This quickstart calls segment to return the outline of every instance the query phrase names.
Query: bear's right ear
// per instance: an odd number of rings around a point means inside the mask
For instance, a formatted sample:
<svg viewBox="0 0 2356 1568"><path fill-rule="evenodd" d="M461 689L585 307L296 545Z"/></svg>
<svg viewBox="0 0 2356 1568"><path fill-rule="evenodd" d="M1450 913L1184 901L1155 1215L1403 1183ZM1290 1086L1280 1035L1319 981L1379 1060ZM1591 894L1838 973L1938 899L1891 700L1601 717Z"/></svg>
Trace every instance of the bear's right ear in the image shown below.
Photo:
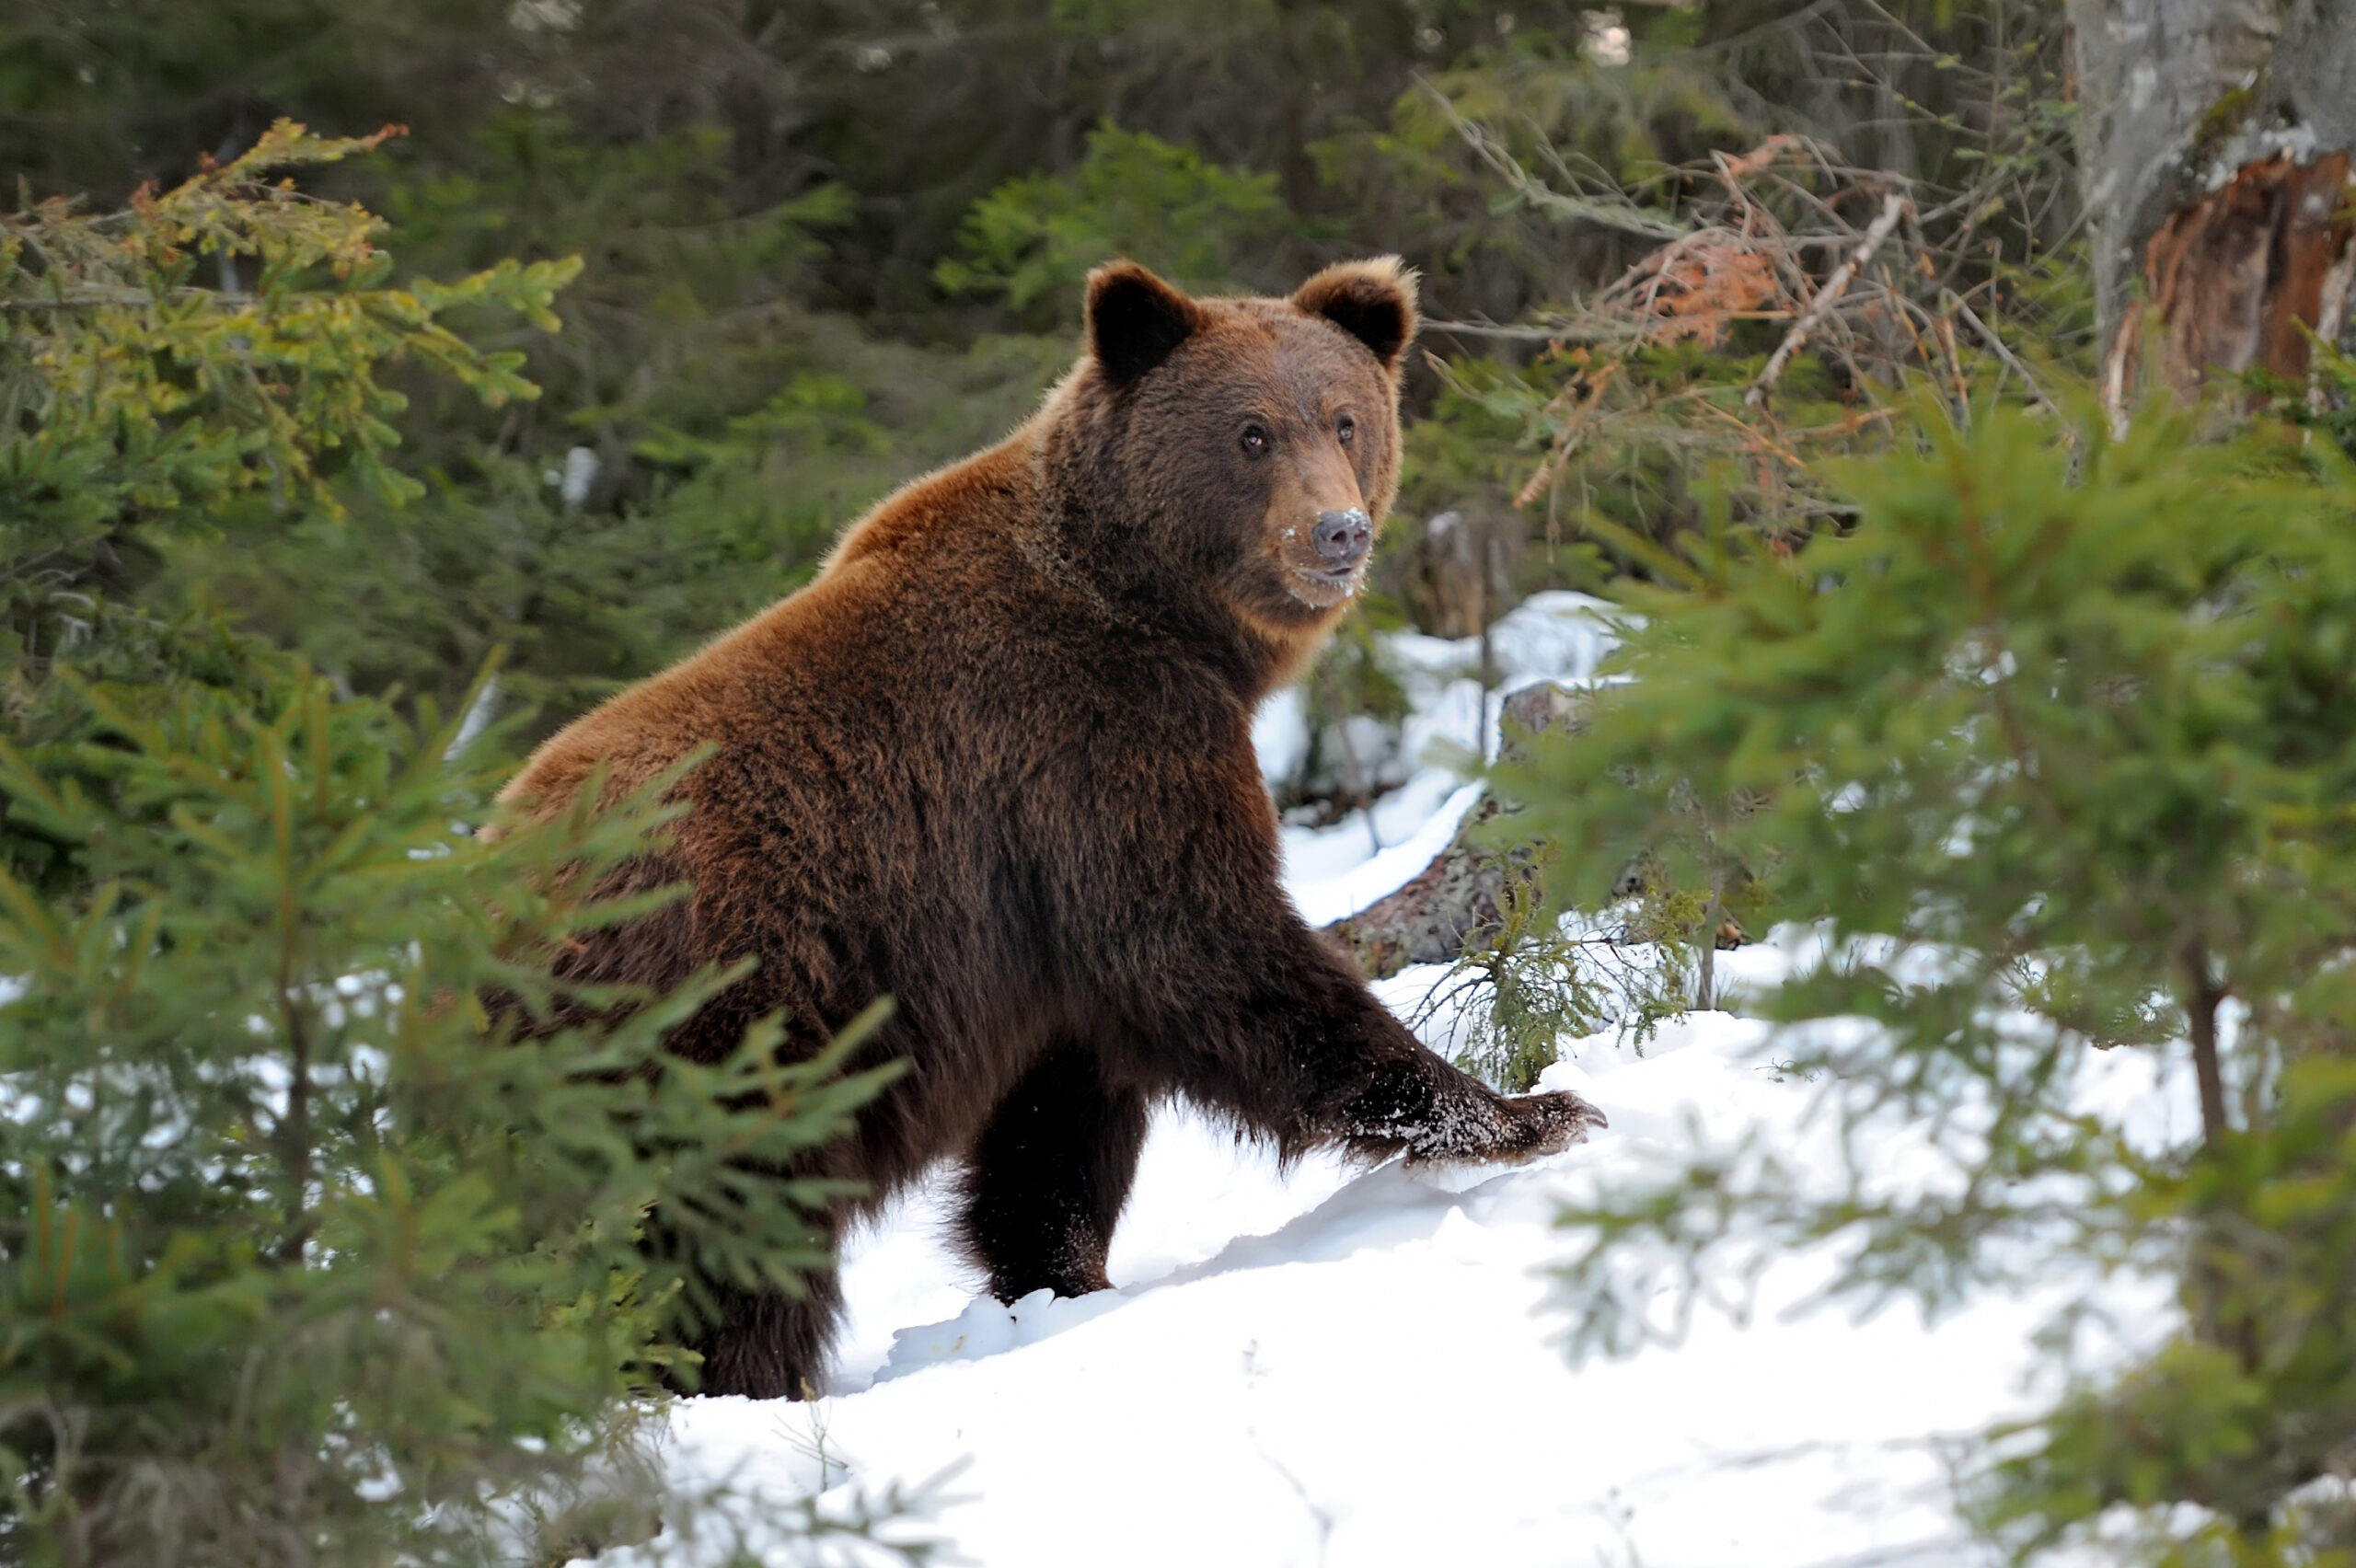
<svg viewBox="0 0 2356 1568"><path fill-rule="evenodd" d="M1095 269L1089 276L1086 301L1090 350L1105 376L1115 384L1130 383L1161 363L1200 327L1201 312L1192 300L1136 262L1117 261Z"/></svg>

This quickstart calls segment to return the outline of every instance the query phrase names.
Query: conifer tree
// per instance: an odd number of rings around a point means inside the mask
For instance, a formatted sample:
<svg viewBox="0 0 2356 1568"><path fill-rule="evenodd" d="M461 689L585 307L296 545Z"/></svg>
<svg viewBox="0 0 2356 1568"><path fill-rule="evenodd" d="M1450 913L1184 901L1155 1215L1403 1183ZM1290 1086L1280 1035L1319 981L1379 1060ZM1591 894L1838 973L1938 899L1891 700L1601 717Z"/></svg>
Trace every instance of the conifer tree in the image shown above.
<svg viewBox="0 0 2356 1568"><path fill-rule="evenodd" d="M647 907L591 899L600 871L645 847L665 815L651 795L615 813L485 835L502 755L459 716L337 692L300 661L203 616L164 620L111 595L181 536L340 504L360 486L393 505L416 490L393 464L391 363L422 361L493 399L531 397L512 352L484 353L441 317L502 306L544 327L571 263L502 264L456 284L389 287L373 217L266 180L267 169L364 151L282 124L248 156L105 215L49 203L0 227L0 387L13 416L0 438L10 653L0 778L0 1557L54 1566L546 1562L691 1523L647 1461L643 1435L657 1378L694 1384L680 1342L706 1278L788 1289L827 1260L803 1218L838 1192L784 1174L798 1155L840 1132L893 1066L851 1062L860 1027L813 1061L780 1066L774 1019L710 1067L664 1057L660 1037L729 977L707 974L669 997L611 989L554 996L540 962L554 943ZM808 1511L811 1533L866 1534L877 1516ZM638 1243L656 1205L673 1243L656 1257Z"/></svg>
<svg viewBox="0 0 2356 1568"><path fill-rule="evenodd" d="M2130 1561L2289 1564L2355 1544L2344 1497L2356 1426L2356 1080L2349 954L2356 941L2356 478L2337 448L2275 428L2203 443L2190 415L2155 409L2116 439L2089 395L2064 420L1983 406L1960 426L1926 396L1895 451L1829 467L1856 520L1781 550L1726 519L1683 543L1681 589L1628 584L1627 683L1598 691L1585 735L1552 742L1511 784L1562 849L1572 897L1593 902L1638 847L1700 873L1729 849L1761 877L1770 912L1817 925L1823 954L1755 1004L1786 1026L1787 1076L1814 1080L1853 1159L1845 1182L1810 1186L1758 1145L1702 1154L1679 1184L1612 1196L1564 1217L1581 1239L1562 1280L1577 1347L1623 1351L1667 1331L1732 1261L1837 1238L1834 1296L1866 1305L1910 1294L1934 1310L1970 1287L2130 1270L2176 1280L2179 1326L1998 1447L1974 1493L1990 1530L2024 1555L2134 1527ZM2192 1089L2198 1135L2169 1144L2085 1089L2097 1053L2149 1054ZM1869 1157L1878 1139L1923 1143L1938 1169L1900 1182Z"/></svg>

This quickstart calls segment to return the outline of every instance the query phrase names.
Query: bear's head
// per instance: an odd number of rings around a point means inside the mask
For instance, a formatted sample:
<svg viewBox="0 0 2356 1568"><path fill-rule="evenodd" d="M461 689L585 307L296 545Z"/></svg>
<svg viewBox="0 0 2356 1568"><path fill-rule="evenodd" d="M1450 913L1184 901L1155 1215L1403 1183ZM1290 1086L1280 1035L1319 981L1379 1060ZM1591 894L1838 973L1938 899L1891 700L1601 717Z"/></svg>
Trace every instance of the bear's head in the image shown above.
<svg viewBox="0 0 2356 1568"><path fill-rule="evenodd" d="M1111 263L1090 275L1086 302L1090 352L1072 386L1099 504L1119 514L1160 585L1213 599L1264 639L1288 667L1336 622L1364 584L1376 535L1395 494L1400 459L1399 393L1402 362L1417 326L1415 276L1393 257L1328 267L1287 298L1193 298L1132 262ZM1155 582L1132 577L1131 587L1149 592Z"/></svg>

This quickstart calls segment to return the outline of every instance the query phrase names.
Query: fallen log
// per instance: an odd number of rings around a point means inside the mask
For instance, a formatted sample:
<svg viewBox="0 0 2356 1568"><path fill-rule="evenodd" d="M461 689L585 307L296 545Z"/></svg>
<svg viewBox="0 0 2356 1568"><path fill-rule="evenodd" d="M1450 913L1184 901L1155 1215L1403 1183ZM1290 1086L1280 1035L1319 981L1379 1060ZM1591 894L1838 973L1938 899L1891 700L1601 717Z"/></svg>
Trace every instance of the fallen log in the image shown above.
<svg viewBox="0 0 2356 1568"><path fill-rule="evenodd" d="M1416 877L1367 908L1325 928L1348 948L1369 976L1382 978L1415 963L1454 963L1478 938L1496 933L1504 926L1508 888L1528 875L1529 851L1502 855L1472 842L1474 832L1495 819L1504 809L1492 794L1468 812L1450 843ZM1511 756L1534 734L1553 731L1574 732L1584 726L1585 695L1549 681L1511 692L1504 700L1500 715L1507 754Z"/></svg>
<svg viewBox="0 0 2356 1568"><path fill-rule="evenodd" d="M1365 909L1324 928L1348 949L1369 977L1381 979L1416 963L1454 963L1483 940L1492 940L1506 926L1509 895L1530 880L1537 858L1534 845L1500 852L1474 842L1478 831L1512 809L1490 794L1467 813L1449 845L1411 881ZM1501 760L1518 760L1534 736L1551 732L1576 735L1587 727L1588 694L1550 681L1521 688L1506 696L1501 709ZM1643 864L1632 863L1615 882L1614 897L1633 896L1644 890ZM1740 926L1729 917L1720 925L1715 945L1723 951L1748 940Z"/></svg>

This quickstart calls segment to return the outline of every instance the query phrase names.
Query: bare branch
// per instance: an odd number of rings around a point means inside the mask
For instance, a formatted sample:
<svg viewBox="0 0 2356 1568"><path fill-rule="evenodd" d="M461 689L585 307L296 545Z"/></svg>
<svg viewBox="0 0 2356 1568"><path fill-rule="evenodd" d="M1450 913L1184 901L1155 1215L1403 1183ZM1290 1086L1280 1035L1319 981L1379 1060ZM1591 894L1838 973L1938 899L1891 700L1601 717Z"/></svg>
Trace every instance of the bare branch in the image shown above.
<svg viewBox="0 0 2356 1568"><path fill-rule="evenodd" d="M1855 251L1832 274L1799 321L1796 322L1743 398L1745 408L1759 408L1792 357L1821 325L1859 271L1896 227L1909 207L1905 196L1892 192Z"/></svg>
<svg viewBox="0 0 2356 1568"><path fill-rule="evenodd" d="M1465 118L1439 89L1420 75L1415 81L1434 99L1468 146L1533 207L1557 219L1589 223L1656 239L1674 239L1690 232L1690 227L1624 200L1613 201L1564 194L1530 174L1512 155L1497 144L1482 127Z"/></svg>
<svg viewBox="0 0 2356 1568"><path fill-rule="evenodd" d="M1961 296L1949 290L1944 294L1944 304L1965 322L2011 372L2018 375L2027 386L2036 403L2049 412L2057 412L2055 406L2042 389L2036 378L2004 342L1999 335L1973 311Z"/></svg>

